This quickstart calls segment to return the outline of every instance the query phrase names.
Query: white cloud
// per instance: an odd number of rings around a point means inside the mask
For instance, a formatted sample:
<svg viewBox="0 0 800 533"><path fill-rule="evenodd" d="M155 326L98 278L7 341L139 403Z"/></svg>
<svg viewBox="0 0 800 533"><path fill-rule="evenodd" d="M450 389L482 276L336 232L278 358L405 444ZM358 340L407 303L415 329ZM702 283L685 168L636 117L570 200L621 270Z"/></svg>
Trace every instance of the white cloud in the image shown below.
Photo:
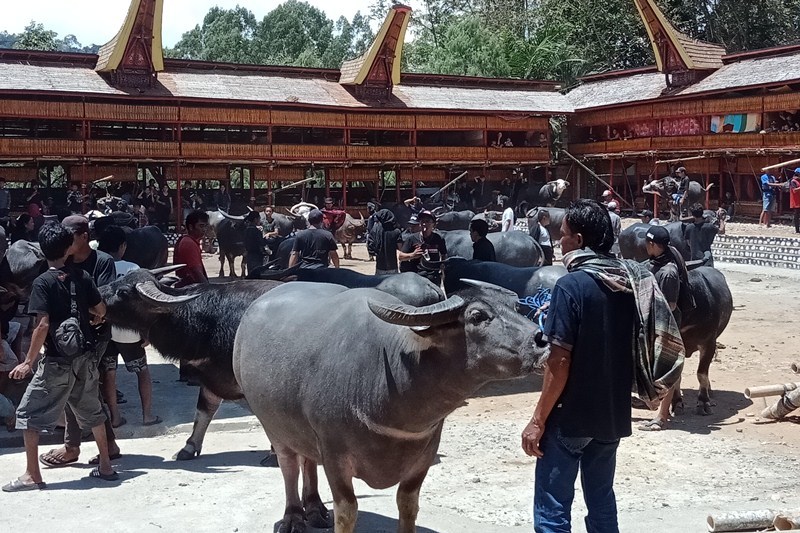
<svg viewBox="0 0 800 533"><path fill-rule="evenodd" d="M61 37L73 33L82 44L103 44L111 39L121 26L131 0L36 0L30 3L7 0L3 2L0 31L4 30L10 33L20 33L31 20L44 24L47 29L56 31ZM258 19L280 4L281 0L164 0L164 46L173 46L182 34L201 22L208 10L215 5L225 8L233 8L238 4L251 10ZM359 10L366 14L371 0L306 0L311 4L325 11L328 17L335 20L342 15L350 19Z"/></svg>

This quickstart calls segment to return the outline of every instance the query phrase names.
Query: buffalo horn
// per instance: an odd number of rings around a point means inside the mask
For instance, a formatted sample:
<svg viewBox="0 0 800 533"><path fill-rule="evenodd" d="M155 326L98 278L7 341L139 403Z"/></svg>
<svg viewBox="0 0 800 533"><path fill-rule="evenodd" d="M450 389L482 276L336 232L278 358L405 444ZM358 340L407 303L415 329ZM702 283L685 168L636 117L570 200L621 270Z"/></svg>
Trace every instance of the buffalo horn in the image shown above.
<svg viewBox="0 0 800 533"><path fill-rule="evenodd" d="M142 297L154 303L161 304L178 304L187 302L197 298L200 294L192 295L188 295L176 296L165 293L159 288L158 284L152 281L136 283L136 290Z"/></svg>
<svg viewBox="0 0 800 533"><path fill-rule="evenodd" d="M444 301L422 307L418 307L402 304L390 304L369 300L368 305L373 314L385 322L397 325L413 327L433 327L451 323L457 320L466 301L457 296L453 296Z"/></svg>
<svg viewBox="0 0 800 533"><path fill-rule="evenodd" d="M148 269L149 272L155 276L165 275L169 273L174 272L187 266L184 264L177 264L175 265L170 265L157 268L153 269Z"/></svg>
<svg viewBox="0 0 800 533"><path fill-rule="evenodd" d="M482 281L469 279L461 279L461 282L472 287L481 288L489 290L494 290L499 292L505 296L511 297L518 300L518 295L512 291L506 288L497 285Z"/></svg>
<svg viewBox="0 0 800 533"><path fill-rule="evenodd" d="M218 209L219 212L226 218L231 220L240 221L244 221L245 217L244 215L240 216L234 216L229 214L223 210L222 209Z"/></svg>

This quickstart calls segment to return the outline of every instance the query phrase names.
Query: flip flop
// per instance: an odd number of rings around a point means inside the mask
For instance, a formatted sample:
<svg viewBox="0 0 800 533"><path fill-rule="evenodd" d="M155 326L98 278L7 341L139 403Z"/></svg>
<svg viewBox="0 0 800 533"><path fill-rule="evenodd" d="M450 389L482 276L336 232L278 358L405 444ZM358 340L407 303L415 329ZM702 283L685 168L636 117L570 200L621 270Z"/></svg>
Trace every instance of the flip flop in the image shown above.
<svg viewBox="0 0 800 533"><path fill-rule="evenodd" d="M116 425L112 424L112 428L116 429L126 424L127 422L127 420L123 417L121 417L119 421Z"/></svg>
<svg viewBox="0 0 800 533"><path fill-rule="evenodd" d="M164 421L158 416L157 416L151 421L149 422L145 422L141 425L146 426L150 426L162 423Z"/></svg>
<svg viewBox="0 0 800 533"><path fill-rule="evenodd" d="M111 474L105 474L101 473L99 467L97 467L90 472L89 477L106 481L115 481L119 479L119 474L114 470Z"/></svg>
<svg viewBox="0 0 800 533"><path fill-rule="evenodd" d="M56 453L60 450L56 449L52 449L46 453L39 455L39 461L44 465L52 468L56 468L63 467L78 461L78 457L71 459L65 459L61 457L56 456Z"/></svg>
<svg viewBox="0 0 800 533"><path fill-rule="evenodd" d="M35 482L29 483L24 482L18 478L1 487L3 492L17 492L37 490L41 490L46 488L46 483L42 482L38 483Z"/></svg>
<svg viewBox="0 0 800 533"><path fill-rule="evenodd" d="M656 421L658 420L653 420L642 424L637 427L641 431L653 432L665 430L666 422Z"/></svg>
<svg viewBox="0 0 800 533"><path fill-rule="evenodd" d="M88 463L90 465L99 465L99 454L89 460ZM118 453L109 455L109 458L111 461L116 460L122 458L122 454L118 452Z"/></svg>

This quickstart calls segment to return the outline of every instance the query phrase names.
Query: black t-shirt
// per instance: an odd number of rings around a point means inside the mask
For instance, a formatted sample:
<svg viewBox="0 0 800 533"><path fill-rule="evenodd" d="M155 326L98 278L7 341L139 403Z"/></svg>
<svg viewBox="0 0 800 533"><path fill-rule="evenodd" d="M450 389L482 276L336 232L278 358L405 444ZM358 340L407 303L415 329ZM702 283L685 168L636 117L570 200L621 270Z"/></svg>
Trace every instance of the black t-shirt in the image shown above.
<svg viewBox="0 0 800 533"><path fill-rule="evenodd" d="M254 257L264 257L264 253L265 239L263 238L263 234L259 227L248 225L245 229L244 240L245 250L248 255Z"/></svg>
<svg viewBox="0 0 800 533"><path fill-rule="evenodd" d="M313 268L316 267L328 267L330 260L329 255L331 251L337 251L337 244L334 237L329 231L319 228L314 228L300 231L296 236L292 251L298 253L301 266Z"/></svg>
<svg viewBox="0 0 800 533"><path fill-rule="evenodd" d="M634 359L632 337L634 330L636 310L633 294L614 292L585 272L577 271L560 278L553 290L543 334L548 342L571 350L571 364L566 387L546 423L560 427L564 437L589 437L604 440L613 440L631 435L631 398Z"/></svg>
<svg viewBox="0 0 800 533"><path fill-rule="evenodd" d="M403 237L401 251L405 253L412 253L418 244L423 250L428 252L431 261L440 261L445 259L447 255L447 250L445 242L442 236L433 231L429 237L423 238L421 233L417 233L409 234ZM400 272L420 272L421 259L417 259L400 261Z"/></svg>
<svg viewBox="0 0 800 533"><path fill-rule="evenodd" d="M116 279L116 269L114 259L107 253L97 250L92 250L87 259L80 263L69 261L67 266L73 266L81 269L88 273L91 278L98 287L106 285L112 282Z"/></svg>
<svg viewBox="0 0 800 533"><path fill-rule="evenodd" d="M28 313L32 315L47 314L49 318L49 331L45 343L45 356L57 356L58 352L53 339L57 329L62 322L71 316L70 279L75 283L76 301L80 318L81 328L88 341L94 339L94 332L89 323L90 319L89 309L102 301L101 297L96 286L89 275L81 269L72 267L65 267L61 269L50 269L36 278L33 283L29 302Z"/></svg>
<svg viewBox="0 0 800 533"><path fill-rule="evenodd" d="M473 259L475 260L496 262L496 257L494 248L491 242L485 237L484 237L473 243Z"/></svg>
<svg viewBox="0 0 800 533"><path fill-rule="evenodd" d="M375 249L376 267L377 270L397 270L398 266L397 253L397 243L401 241L402 230L398 229L392 229L390 230L382 230L382 235ZM380 222L375 223L380 225Z"/></svg>
<svg viewBox="0 0 800 533"><path fill-rule="evenodd" d="M705 251L710 251L715 237L719 231L718 227L711 223L703 222L705 223L691 223L685 226L684 235L688 242L691 253L691 260L703 260Z"/></svg>

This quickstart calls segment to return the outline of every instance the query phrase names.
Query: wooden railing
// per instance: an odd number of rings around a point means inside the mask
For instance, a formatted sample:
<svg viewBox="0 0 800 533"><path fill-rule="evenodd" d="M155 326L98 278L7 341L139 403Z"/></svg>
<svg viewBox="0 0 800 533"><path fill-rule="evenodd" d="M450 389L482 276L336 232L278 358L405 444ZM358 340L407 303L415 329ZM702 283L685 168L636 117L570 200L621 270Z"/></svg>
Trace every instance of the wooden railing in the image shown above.
<svg viewBox="0 0 800 533"><path fill-rule="evenodd" d="M374 161L378 162L385 161L414 161L416 158L416 152L414 147L410 146L372 146L352 145L347 147L347 157L349 160L362 161Z"/></svg>
<svg viewBox="0 0 800 533"><path fill-rule="evenodd" d="M346 147L343 145L338 146L320 145L298 145L276 144L272 146L272 155L274 159L282 160L283 159L313 161L346 160Z"/></svg>
<svg viewBox="0 0 800 533"><path fill-rule="evenodd" d="M189 158L212 159L228 159L232 158L245 159L269 159L271 155L270 145L246 144L199 143L182 143L181 148L181 156Z"/></svg>
<svg viewBox="0 0 800 533"><path fill-rule="evenodd" d="M0 155L13 157L20 156L32 157L47 156L74 156L83 154L83 142L74 140L30 139L6 138L0 138Z"/></svg>
<svg viewBox="0 0 800 533"><path fill-rule="evenodd" d="M487 149L484 147L417 147L417 160L444 161L485 161L487 158Z"/></svg>
<svg viewBox="0 0 800 533"><path fill-rule="evenodd" d="M95 140L87 141L87 156L94 156L128 158L171 158L179 156L179 144L175 142L123 141L102 141Z"/></svg>
<svg viewBox="0 0 800 533"><path fill-rule="evenodd" d="M604 154L611 154L627 152L644 152L652 150L711 150L752 148L750 149L767 148L779 148L783 147L794 149L800 148L800 132L760 134L756 133L691 135L667 137L650 137L616 141L602 141L591 143L573 143L569 145L570 152L583 155Z"/></svg>
<svg viewBox="0 0 800 533"><path fill-rule="evenodd" d="M525 162L544 162L549 161L550 157L549 149L546 147L504 147L500 148L489 148L487 152L489 161Z"/></svg>

